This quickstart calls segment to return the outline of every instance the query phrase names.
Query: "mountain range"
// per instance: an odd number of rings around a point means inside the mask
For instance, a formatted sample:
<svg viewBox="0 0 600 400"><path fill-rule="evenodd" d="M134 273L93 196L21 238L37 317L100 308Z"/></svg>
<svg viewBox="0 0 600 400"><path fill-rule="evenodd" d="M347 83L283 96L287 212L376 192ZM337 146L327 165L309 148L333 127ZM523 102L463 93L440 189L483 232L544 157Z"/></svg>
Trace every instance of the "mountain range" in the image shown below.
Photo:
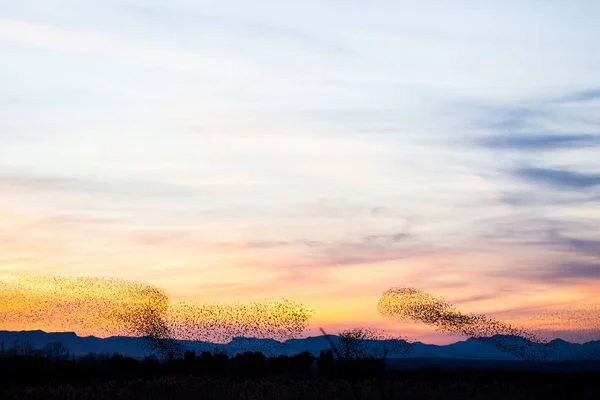
<svg viewBox="0 0 600 400"><path fill-rule="evenodd" d="M600 360L600 341L593 341L581 344L571 343L557 338L546 345L531 342L524 338L507 336L495 336L482 339L469 339L446 345L427 344L420 342L411 343L410 352L395 353L390 351L388 358L399 359L430 358L464 360L489 360L508 361L521 359L517 353L505 350L518 342L520 348L527 348L527 352L534 352L541 354L546 350L546 361L559 361ZM39 330L34 331L0 331L0 344L5 350L14 347L15 343L29 343L34 349L40 349L53 342L61 342L73 355L80 356L91 353L112 355L116 353L135 358L142 358L151 354L146 337L117 337L100 338L92 336L81 337L72 332L56 333L49 333ZM300 338L281 342L271 339L262 339L238 337L225 344L177 340L177 344L184 350L207 351L223 351L229 354L234 354L246 351L260 351L269 356L284 355L294 355L306 350L317 356L323 350L330 349L330 341L337 344L339 337L334 335ZM407 348L407 342L397 341L395 348ZM369 346L375 347L385 342L370 341Z"/></svg>

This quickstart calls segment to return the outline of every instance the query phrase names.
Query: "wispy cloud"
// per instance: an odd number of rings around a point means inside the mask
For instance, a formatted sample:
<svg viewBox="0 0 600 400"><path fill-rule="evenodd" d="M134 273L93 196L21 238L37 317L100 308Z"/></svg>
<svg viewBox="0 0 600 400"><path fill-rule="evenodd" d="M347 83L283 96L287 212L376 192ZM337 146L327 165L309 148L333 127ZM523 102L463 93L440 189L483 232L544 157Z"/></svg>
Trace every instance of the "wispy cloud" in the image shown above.
<svg viewBox="0 0 600 400"><path fill-rule="evenodd" d="M256 68L239 59L233 59L213 54L200 54L159 45L151 42L120 36L115 36L110 33L90 31L20 20L0 18L0 39L11 42L34 46L50 50L97 55L106 58L110 61L119 61L124 60L179 72L196 72L218 77L247 76L251 71L258 72Z"/></svg>
<svg viewBox="0 0 600 400"><path fill-rule="evenodd" d="M585 205L593 206L596 203L600 203L600 194L576 193L571 191L567 193L561 192L555 192L551 193L543 192L519 191L511 191L513 192L502 193L499 198L503 203L509 205L517 207L544 206L553 206L557 207L562 206Z"/></svg>
<svg viewBox="0 0 600 400"><path fill-rule="evenodd" d="M573 262L565 262L552 265L547 265L544 269L536 268L523 268L513 273L524 279L532 279L541 282L546 282L565 285L573 281L582 281L588 283L592 281L600 280L600 263Z"/></svg>
<svg viewBox="0 0 600 400"><path fill-rule="evenodd" d="M34 193L74 193L104 195L116 197L145 198L169 197L180 198L195 196L204 196L210 193L209 191L188 186L169 182L120 179L101 179L46 175L33 172L15 171L3 172L0 167L0 186L5 191L13 190Z"/></svg>
<svg viewBox="0 0 600 400"><path fill-rule="evenodd" d="M365 242L387 242L394 243L402 241L410 238L410 233L400 232L388 235L369 235L364 237Z"/></svg>
<svg viewBox="0 0 600 400"><path fill-rule="evenodd" d="M562 169L527 167L519 167L514 170L514 174L521 179L525 180L534 184L542 184L557 188L580 189L585 190L600 185L600 174L586 173Z"/></svg>
<svg viewBox="0 0 600 400"><path fill-rule="evenodd" d="M600 240L596 239L585 239L577 238L561 237L559 236L554 239L556 244L557 244L580 254L587 254L595 256L600 256Z"/></svg>
<svg viewBox="0 0 600 400"><path fill-rule="evenodd" d="M192 28L200 22L206 27L216 28L220 31L236 31L243 35L247 35L273 41L278 41L309 52L316 52L326 56L333 54L346 56L352 54L352 50L324 37L315 36L314 32L304 26L297 28L288 26L283 23L278 23L251 16L233 16L207 12L203 13L189 7L146 5L125 5L120 8L124 11L147 19L168 29L176 29L184 27L188 29Z"/></svg>
<svg viewBox="0 0 600 400"><path fill-rule="evenodd" d="M453 303L459 305L463 304L476 303L508 297L518 291L517 289L502 288L490 293L477 294L475 295L464 297L458 297L454 299L448 299Z"/></svg>
<svg viewBox="0 0 600 400"><path fill-rule="evenodd" d="M600 100L600 88L592 88L590 89L584 90L566 95L556 100L559 102L565 103L578 102L585 102L597 100Z"/></svg>
<svg viewBox="0 0 600 400"><path fill-rule="evenodd" d="M486 147L494 149L519 150L527 151L550 150L596 146L600 145L600 136L585 134L573 134L569 135L559 134L515 134L507 133L493 136L488 136L481 139L478 142Z"/></svg>

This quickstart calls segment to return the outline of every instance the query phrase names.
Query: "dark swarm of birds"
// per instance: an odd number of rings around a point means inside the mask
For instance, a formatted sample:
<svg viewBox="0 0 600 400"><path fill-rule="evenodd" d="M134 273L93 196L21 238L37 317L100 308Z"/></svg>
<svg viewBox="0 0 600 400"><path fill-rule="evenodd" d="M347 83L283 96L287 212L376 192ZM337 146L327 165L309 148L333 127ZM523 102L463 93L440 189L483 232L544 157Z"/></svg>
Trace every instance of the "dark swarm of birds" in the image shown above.
<svg viewBox="0 0 600 400"><path fill-rule="evenodd" d="M378 303L378 310L382 316L393 320L418 322L423 323L442 333L465 336L496 347L505 352L530 361L547 361L557 357L557 352L569 351L561 347L559 342L546 340L523 328L513 326L482 314L464 314L456 307L442 298L412 287L394 287L384 291ZM598 313L585 313L586 318L592 317L598 320ZM548 310L545 314L546 318L552 315L557 316ZM562 359L569 356L562 354Z"/></svg>
<svg viewBox="0 0 600 400"><path fill-rule="evenodd" d="M0 328L37 329L75 332L80 335L115 336L135 336L143 338L149 350L162 357L170 359L181 357L185 351L216 351L220 345L236 343L241 351L259 351L272 354L285 351L285 341L302 336L313 311L291 300L225 304L203 304L184 302L171 302L167 294L156 286L138 282L104 277L63 277L43 275L5 275L0 275ZM466 314L442 298L411 287L394 287L385 291L376 306L381 315L391 320L419 322L444 333L464 336L495 346L501 350L526 360L545 361L555 358L556 352L565 351L560 341L548 341L529 331L481 314ZM356 359L368 357L384 358L390 355L406 355L413 345L404 338L387 335L384 331L370 328L350 328L339 333L337 343L331 343L339 359ZM545 311L538 319L552 319L574 327L584 322L598 333L600 310L591 308L587 310L569 310Z"/></svg>
<svg viewBox="0 0 600 400"><path fill-rule="evenodd" d="M225 343L235 338L268 338L276 340L264 341L264 345L276 345L282 341L300 336L305 329L312 311L297 303L287 300L251 303L201 305L190 303L171 303L165 292L154 286L133 281L98 277L60 277L40 275L0 275L0 326L70 331L83 335L114 336L135 336L142 337L150 351L168 359L179 357L190 348L182 344L189 343L189 347Z"/></svg>

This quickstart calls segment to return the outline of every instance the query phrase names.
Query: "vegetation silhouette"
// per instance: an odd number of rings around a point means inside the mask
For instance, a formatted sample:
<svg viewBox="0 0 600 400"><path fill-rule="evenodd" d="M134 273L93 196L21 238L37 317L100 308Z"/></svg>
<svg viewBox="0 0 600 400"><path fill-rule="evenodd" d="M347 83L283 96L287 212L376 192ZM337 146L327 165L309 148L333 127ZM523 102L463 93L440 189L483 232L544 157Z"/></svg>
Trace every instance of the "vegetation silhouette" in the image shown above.
<svg viewBox="0 0 600 400"><path fill-rule="evenodd" d="M400 355L405 355L409 353L412 348L412 343L408 342L404 337L398 337L392 336L380 329L361 327L355 327L342 330L338 333L337 348L342 359L349 360L356 360L368 358L385 359L389 354Z"/></svg>
<svg viewBox="0 0 600 400"><path fill-rule="evenodd" d="M345 375L340 374L339 360L333 356L334 350L327 351L328 356L316 358L306 351L293 356L267 357L258 352L248 352L232 356L217 352L186 352L182 358L163 360L153 357L138 360L118 355L89 355L85 357L74 357L58 342L45 349L30 351L28 347L17 346L0 352L0 397L4 399L58 399L63 398L96 399L109 398L122 399L145 398L216 398L325 399L329 398L382 399L400 398L419 399L439 399L441 394L448 399L470 398L491 399L511 398L516 399L594 398L597 393L598 373L556 374L502 370L489 370L481 371L470 369L451 371L439 369L380 371L375 375L372 369L359 369Z"/></svg>
<svg viewBox="0 0 600 400"><path fill-rule="evenodd" d="M336 372L340 375L350 380L353 393L355 399L360 399L359 391L356 386L356 380L367 377L376 378L382 399L388 399L379 379L386 372L385 359L390 354L405 355L412 349L412 345L405 338L390 336L380 329L361 327L352 327L340 331L335 342L321 327L320 330L330 342L331 350L320 354L318 364L324 374L331 374Z"/></svg>

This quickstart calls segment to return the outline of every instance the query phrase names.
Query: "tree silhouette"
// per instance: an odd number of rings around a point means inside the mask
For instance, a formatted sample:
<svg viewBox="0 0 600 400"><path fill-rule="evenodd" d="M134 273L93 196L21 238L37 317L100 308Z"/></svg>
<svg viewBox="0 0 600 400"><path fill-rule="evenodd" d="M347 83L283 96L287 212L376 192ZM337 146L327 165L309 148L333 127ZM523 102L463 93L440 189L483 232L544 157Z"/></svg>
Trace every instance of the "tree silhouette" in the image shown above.
<svg viewBox="0 0 600 400"><path fill-rule="evenodd" d="M63 343L59 341L55 341L47 344L44 348L42 352L43 352L44 357L55 360L65 360L69 358L69 351L67 347Z"/></svg>
<svg viewBox="0 0 600 400"><path fill-rule="evenodd" d="M406 354L411 350L412 346L410 343L402 338L389 336L382 330L362 327L346 328L337 334L339 338L337 344L339 355L346 360L355 360L369 358L385 359L390 354Z"/></svg>

